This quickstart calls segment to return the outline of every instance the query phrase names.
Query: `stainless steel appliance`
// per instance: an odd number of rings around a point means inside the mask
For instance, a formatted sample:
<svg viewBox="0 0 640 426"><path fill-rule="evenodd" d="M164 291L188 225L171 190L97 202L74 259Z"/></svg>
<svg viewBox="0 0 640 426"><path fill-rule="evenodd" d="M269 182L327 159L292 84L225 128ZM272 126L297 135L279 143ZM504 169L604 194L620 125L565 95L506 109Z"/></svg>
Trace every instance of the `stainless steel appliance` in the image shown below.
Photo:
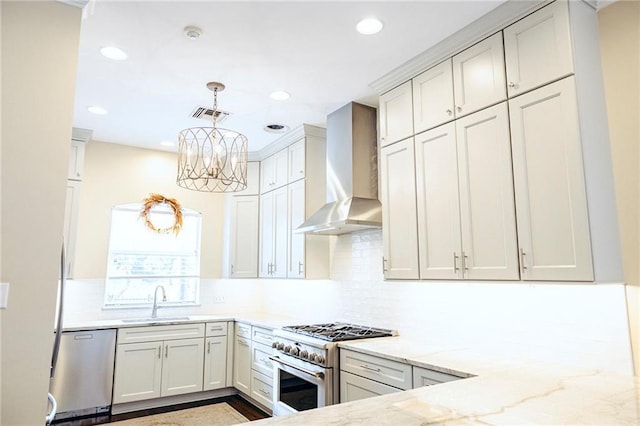
<svg viewBox="0 0 640 426"><path fill-rule="evenodd" d="M396 335L395 331L344 323L311 324L310 325L288 326L274 332L273 354L270 358L274 363L274 402L273 415L278 416L339 403L339 360L337 343L341 341Z"/></svg>
<svg viewBox="0 0 640 426"><path fill-rule="evenodd" d="M61 335L60 345L55 374L50 383L50 391L55 397L57 404L57 413L54 420L67 419L82 416L98 416L110 414L115 353L116 329L64 332Z"/></svg>

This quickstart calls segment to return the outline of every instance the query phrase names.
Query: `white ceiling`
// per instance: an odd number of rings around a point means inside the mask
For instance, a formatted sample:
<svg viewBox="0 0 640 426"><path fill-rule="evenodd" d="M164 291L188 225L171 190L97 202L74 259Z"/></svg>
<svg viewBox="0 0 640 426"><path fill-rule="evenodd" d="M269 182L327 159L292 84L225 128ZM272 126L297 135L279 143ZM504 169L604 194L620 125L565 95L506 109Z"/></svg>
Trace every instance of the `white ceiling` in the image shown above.
<svg viewBox="0 0 640 426"><path fill-rule="evenodd" d="M501 4L505 0L332 2L320 1L271 2L261 1L92 1L85 7L81 33L74 126L94 130L93 140L174 151L176 147L163 147L159 143L164 140L175 141L180 130L187 127L210 126L208 122L189 117L197 105L212 107L212 93L206 87L207 81L221 81L228 88L219 94L219 108L233 114L219 126L247 134L250 151L257 151L280 136L264 132L263 126L268 123L282 123L294 128L303 123L324 126L326 115L350 101L377 106L377 94L369 87L370 83ZM380 34L365 36L355 32L355 25L361 18L377 16L386 25ZM117 46L129 54L126 61L113 61L101 56L99 49L109 45ZM197 41L185 38L183 28L194 24L204 31ZM292 95L288 101L270 100L269 93L283 89ZM110 112L102 117L89 113L87 106L100 105Z"/></svg>

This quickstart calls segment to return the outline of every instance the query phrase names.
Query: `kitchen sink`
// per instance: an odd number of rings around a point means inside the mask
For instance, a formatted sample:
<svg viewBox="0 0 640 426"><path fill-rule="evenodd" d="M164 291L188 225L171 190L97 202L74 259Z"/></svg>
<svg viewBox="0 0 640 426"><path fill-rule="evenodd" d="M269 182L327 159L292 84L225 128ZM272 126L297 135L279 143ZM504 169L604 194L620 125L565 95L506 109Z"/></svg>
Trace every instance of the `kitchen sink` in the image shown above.
<svg viewBox="0 0 640 426"><path fill-rule="evenodd" d="M179 317L160 317L152 318L150 317L146 318L142 318L122 319L121 321L124 323L152 323L169 322L186 321L190 319L188 316L183 316Z"/></svg>

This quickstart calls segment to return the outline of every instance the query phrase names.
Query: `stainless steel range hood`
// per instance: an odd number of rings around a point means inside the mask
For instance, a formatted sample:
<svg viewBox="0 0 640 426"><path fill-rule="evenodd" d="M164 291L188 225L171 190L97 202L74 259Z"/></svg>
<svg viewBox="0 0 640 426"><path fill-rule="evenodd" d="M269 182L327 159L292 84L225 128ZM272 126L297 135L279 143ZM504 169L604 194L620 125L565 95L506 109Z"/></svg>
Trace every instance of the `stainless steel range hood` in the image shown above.
<svg viewBox="0 0 640 426"><path fill-rule="evenodd" d="M376 109L371 107L351 102L327 116L327 203L295 230L296 233L310 233L322 235L337 235L381 227L382 221L381 203L378 201L376 127Z"/></svg>

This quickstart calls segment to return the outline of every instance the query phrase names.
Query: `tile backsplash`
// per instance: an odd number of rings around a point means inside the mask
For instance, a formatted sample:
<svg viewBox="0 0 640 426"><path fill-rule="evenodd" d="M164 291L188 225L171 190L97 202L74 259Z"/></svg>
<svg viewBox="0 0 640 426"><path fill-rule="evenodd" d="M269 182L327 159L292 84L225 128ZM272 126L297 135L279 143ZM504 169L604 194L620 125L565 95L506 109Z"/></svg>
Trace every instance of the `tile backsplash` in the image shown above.
<svg viewBox="0 0 640 426"><path fill-rule="evenodd" d="M344 321L395 329L401 334L431 345L474 349L497 357L521 357L589 368L633 374L624 284L595 285L591 284L499 282L384 281L382 274L382 232L374 230L336 237L334 242L331 280L241 279L201 280L201 306L197 308L172 308L171 314L223 313L228 314L259 311L290 317L296 322ZM140 316L139 312L102 310L104 280L87 280L80 282L72 282L67 297L67 318L72 321Z"/></svg>

